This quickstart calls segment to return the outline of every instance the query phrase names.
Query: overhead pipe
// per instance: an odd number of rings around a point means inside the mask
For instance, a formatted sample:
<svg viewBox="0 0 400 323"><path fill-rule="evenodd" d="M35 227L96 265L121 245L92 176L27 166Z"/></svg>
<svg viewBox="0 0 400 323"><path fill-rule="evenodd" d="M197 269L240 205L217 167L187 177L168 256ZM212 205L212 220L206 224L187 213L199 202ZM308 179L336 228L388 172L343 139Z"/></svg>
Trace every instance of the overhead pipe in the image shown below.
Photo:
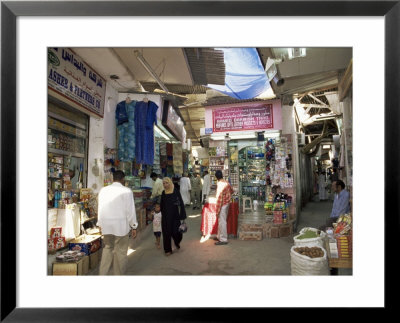
<svg viewBox="0 0 400 323"><path fill-rule="evenodd" d="M164 91L168 94L169 94L169 90L167 88L156 73L145 59L141 53L137 50L134 51L136 57L143 66L147 71L157 82Z"/></svg>

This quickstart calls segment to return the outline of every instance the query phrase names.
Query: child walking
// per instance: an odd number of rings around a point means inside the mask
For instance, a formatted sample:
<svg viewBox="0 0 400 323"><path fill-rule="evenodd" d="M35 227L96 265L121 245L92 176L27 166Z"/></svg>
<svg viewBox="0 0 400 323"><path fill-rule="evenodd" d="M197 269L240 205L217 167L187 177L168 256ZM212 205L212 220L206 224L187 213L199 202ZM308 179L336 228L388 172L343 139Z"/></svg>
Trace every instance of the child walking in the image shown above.
<svg viewBox="0 0 400 323"><path fill-rule="evenodd" d="M160 204L158 203L156 203L153 212L153 231L156 238L156 244L158 249L160 249L160 244L161 230L162 232L161 225L161 219L162 215L160 209Z"/></svg>

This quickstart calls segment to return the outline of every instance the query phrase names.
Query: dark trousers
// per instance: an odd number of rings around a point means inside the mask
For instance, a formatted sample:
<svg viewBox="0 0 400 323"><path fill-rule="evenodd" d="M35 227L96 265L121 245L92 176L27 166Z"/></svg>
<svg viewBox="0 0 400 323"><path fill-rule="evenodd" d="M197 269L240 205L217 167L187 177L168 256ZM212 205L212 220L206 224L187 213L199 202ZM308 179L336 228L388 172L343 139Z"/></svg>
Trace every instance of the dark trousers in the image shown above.
<svg viewBox="0 0 400 323"><path fill-rule="evenodd" d="M180 233L178 229L179 229L180 222L178 219L178 222L173 224L172 228L170 227L163 226L163 230L162 234L163 238L163 246L165 253L169 252L173 252L172 251L171 239L174 239L174 243L177 248L180 248L180 241L181 243L183 237L182 233Z"/></svg>

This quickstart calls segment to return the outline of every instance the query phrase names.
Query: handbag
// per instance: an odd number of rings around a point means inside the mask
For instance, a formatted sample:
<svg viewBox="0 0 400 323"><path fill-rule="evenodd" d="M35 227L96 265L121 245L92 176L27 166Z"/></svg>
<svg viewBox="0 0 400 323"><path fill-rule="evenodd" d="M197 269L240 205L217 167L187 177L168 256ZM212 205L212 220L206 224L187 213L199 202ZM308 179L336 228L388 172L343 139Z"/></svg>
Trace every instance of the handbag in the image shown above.
<svg viewBox="0 0 400 323"><path fill-rule="evenodd" d="M188 227L187 226L186 222L183 220L182 222L181 220L181 225L180 225L178 230L179 230L180 233L184 233L187 232Z"/></svg>

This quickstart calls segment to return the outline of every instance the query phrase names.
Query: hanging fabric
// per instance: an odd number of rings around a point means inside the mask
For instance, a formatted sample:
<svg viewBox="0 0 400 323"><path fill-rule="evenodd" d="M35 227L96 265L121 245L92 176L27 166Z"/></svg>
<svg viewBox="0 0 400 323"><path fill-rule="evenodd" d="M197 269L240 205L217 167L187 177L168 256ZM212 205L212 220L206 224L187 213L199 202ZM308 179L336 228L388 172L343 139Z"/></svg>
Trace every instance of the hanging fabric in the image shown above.
<svg viewBox="0 0 400 323"><path fill-rule="evenodd" d="M149 165L153 165L154 157L154 124L157 124L156 112L158 108L157 104L151 101L146 102L142 101L137 102L135 110L135 126L136 132L135 143L136 141L135 154L136 162L142 164Z"/></svg>
<svg viewBox="0 0 400 323"><path fill-rule="evenodd" d="M118 126L129 121L126 106L126 101L120 101L122 102L118 103L115 111L115 118Z"/></svg>
<svg viewBox="0 0 400 323"><path fill-rule="evenodd" d="M117 104L116 111L116 119L118 135L118 159L121 161L132 161L135 157L135 120L134 122L136 101L128 100L128 99Z"/></svg>

